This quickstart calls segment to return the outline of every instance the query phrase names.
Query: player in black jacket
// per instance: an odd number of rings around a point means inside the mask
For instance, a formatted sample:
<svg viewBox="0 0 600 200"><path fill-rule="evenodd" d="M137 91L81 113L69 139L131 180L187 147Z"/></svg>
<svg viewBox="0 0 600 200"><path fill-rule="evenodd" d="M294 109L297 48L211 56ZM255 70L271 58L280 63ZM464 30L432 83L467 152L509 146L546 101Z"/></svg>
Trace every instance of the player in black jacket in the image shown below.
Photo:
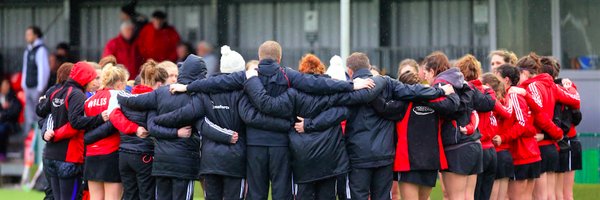
<svg viewBox="0 0 600 200"><path fill-rule="evenodd" d="M427 102L413 102L397 101L393 100L385 102L383 98L378 98L371 103L373 109L382 117L386 119L396 121L397 142L393 169L395 173L394 179L399 181L400 193L403 199L427 199L436 183L438 170L443 170L447 168L447 164L442 144L440 139L441 135L441 131L440 127L441 121L440 116L450 113L455 112L459 105L459 98L455 93L447 96L444 100L438 101L434 100ZM416 84L421 81L414 72L407 72L400 75L399 80L406 84Z"/></svg>
<svg viewBox="0 0 600 200"><path fill-rule="evenodd" d="M350 116L347 121L346 130L347 148L350 159L352 170L349 174L349 187L350 193L347 198L366 200L370 195L371 200L390 199L390 192L392 184L392 167L394 151L394 122L380 117L370 105L366 104L350 106ZM430 88L419 85L405 85L388 77L383 77L387 80L387 85L379 95L387 101L393 99L400 100L421 101L434 99L449 94L454 90L447 86L440 88ZM347 63L353 78L371 78L370 65L368 57L363 53L354 53L347 58Z"/></svg>

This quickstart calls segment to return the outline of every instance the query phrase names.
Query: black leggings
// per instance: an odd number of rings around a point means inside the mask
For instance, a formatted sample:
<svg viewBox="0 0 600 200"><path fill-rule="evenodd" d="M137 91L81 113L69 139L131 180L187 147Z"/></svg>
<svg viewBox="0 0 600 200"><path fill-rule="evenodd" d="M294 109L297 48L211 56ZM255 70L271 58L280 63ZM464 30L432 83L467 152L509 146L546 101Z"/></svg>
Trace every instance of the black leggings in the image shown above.
<svg viewBox="0 0 600 200"><path fill-rule="evenodd" d="M81 180L79 177L66 179L55 177L49 177L48 179L50 182L50 186L51 186L54 199L61 200L75 200L79 196L79 192L81 185Z"/></svg>
<svg viewBox="0 0 600 200"><path fill-rule="evenodd" d="M61 200L72 200L79 199L80 194L81 190L81 166L76 164L53 160L44 159L44 171L50 185L54 199Z"/></svg>

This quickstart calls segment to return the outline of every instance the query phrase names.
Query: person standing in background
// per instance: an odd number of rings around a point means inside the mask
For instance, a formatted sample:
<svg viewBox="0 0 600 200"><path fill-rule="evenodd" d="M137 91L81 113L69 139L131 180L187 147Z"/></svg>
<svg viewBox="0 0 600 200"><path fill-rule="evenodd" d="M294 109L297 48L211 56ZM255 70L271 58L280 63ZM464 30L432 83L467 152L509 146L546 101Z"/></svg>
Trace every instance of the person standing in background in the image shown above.
<svg viewBox="0 0 600 200"><path fill-rule="evenodd" d="M144 60L152 59L158 62L168 60L173 62L177 60L177 46L180 42L180 37L175 28L167 23L167 14L162 11L155 11L152 15L151 23L146 24L142 29L136 41L143 59Z"/></svg>
<svg viewBox="0 0 600 200"><path fill-rule="evenodd" d="M212 45L209 43L205 41L201 41L197 44L196 53L198 56L202 57L206 64L207 70L207 77L209 77L220 73L220 70L218 64L219 64L216 56L212 53L213 49Z"/></svg>
<svg viewBox="0 0 600 200"><path fill-rule="evenodd" d="M141 30L148 22L148 21L147 17L141 14L136 11L136 7L138 2L137 0L131 0L130 2L122 6L119 18L121 19L121 22L127 21L131 21L134 25L134 30L132 38L133 41L138 36Z"/></svg>
<svg viewBox="0 0 600 200"><path fill-rule="evenodd" d="M177 47L177 59L175 63L182 62L186 59L188 55L192 54L194 51L194 50L191 44L187 42L183 42L183 41L179 43Z"/></svg>
<svg viewBox="0 0 600 200"><path fill-rule="evenodd" d="M42 39L43 34L40 28L36 26L29 26L25 32L25 39L27 43L27 47L23 55L22 81L21 85L25 93L26 98L25 111L25 118L24 133L28 133L31 129L33 124L38 120L35 111L39 96L43 93L46 88L50 74L50 70L48 58L48 51L46 48Z"/></svg>
<svg viewBox="0 0 600 200"><path fill-rule="evenodd" d="M111 55L116 58L116 62L124 65L128 71L130 75L130 79L134 79L137 75L139 71L139 68L143 62L142 58L135 44L133 39L134 29L134 25L130 21L126 21L121 24L120 30L120 34L116 37L108 41L104 49L102 56L103 58Z"/></svg>
<svg viewBox="0 0 600 200"><path fill-rule="evenodd" d="M14 92L10 86L10 82L8 78L4 77L1 77L0 86L0 163L6 160L6 157L8 142L9 135L12 134L15 129L18 120L18 116L22 108L21 104L16 97Z"/></svg>

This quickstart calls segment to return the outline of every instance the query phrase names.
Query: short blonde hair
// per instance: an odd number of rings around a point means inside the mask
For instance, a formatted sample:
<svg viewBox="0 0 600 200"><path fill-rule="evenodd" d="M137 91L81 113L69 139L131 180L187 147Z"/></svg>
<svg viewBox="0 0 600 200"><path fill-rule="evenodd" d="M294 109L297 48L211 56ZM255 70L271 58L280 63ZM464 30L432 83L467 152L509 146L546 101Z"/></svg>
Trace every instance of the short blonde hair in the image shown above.
<svg viewBox="0 0 600 200"><path fill-rule="evenodd" d="M117 66L113 65L111 63L107 63L102 70L101 81L101 88L112 87L116 83L120 81L124 83L128 80L129 76L129 74L127 70L123 67L118 65Z"/></svg>
<svg viewBox="0 0 600 200"><path fill-rule="evenodd" d="M265 41L259 48L258 54L260 60L267 59L271 59L276 61L280 61L282 56L282 50L281 46L278 42L274 41Z"/></svg>

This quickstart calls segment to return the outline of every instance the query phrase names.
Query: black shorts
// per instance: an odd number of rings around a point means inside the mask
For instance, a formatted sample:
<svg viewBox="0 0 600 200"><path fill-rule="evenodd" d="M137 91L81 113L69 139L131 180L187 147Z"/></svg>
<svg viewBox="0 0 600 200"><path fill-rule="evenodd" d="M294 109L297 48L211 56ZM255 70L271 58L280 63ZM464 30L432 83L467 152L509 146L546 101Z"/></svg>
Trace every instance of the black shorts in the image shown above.
<svg viewBox="0 0 600 200"><path fill-rule="evenodd" d="M431 187L435 187L436 182L438 175L438 170L414 170L416 171L400 172L395 172L394 175L394 180L400 182L410 183L420 185Z"/></svg>
<svg viewBox="0 0 600 200"><path fill-rule="evenodd" d="M513 163L513 159L511 153L507 150L497 151L497 162L496 175L495 179L510 178L514 176L514 170L515 168Z"/></svg>
<svg viewBox="0 0 600 200"><path fill-rule="evenodd" d="M521 165L516 165L515 168L515 174L512 180L522 180L539 178L541 173L540 170L541 166L541 162L535 162L533 163Z"/></svg>
<svg viewBox="0 0 600 200"><path fill-rule="evenodd" d="M558 151L555 145L545 145L539 147L541 155L541 173L550 172L554 172L558 170L559 160L559 158Z"/></svg>
<svg viewBox="0 0 600 200"><path fill-rule="evenodd" d="M121 178L119 170L119 152L115 150L115 152L105 155L92 156L88 156L85 158L84 171L84 178L89 181L106 182L121 182Z"/></svg>
<svg viewBox="0 0 600 200"><path fill-rule="evenodd" d="M446 171L464 175L471 175L478 174L483 172L483 160L482 147L480 143L477 142L473 142L454 149L450 147L445 150L446 157L448 165L448 169L444 171Z"/></svg>
<svg viewBox="0 0 600 200"><path fill-rule="evenodd" d="M568 140L568 144L569 143L571 148L568 150L560 151L559 154L559 165L557 171L558 172L564 172L577 170L581 170L582 168L582 149L580 141L575 138L573 138Z"/></svg>

